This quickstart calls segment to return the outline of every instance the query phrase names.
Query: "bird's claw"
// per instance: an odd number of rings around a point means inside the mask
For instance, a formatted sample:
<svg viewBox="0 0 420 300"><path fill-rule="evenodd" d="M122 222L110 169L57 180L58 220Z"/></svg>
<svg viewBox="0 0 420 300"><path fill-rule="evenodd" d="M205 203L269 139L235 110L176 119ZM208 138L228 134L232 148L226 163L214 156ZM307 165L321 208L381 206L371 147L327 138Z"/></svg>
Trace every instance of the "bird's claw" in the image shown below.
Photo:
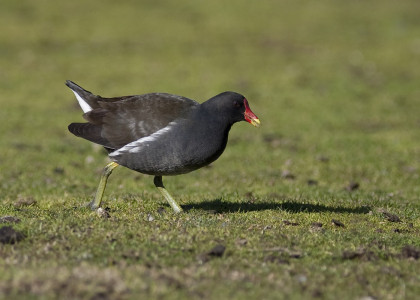
<svg viewBox="0 0 420 300"><path fill-rule="evenodd" d="M83 205L83 207L89 208L93 211L97 210L98 208L97 204L96 206L94 200L91 200L93 201L88 202Z"/></svg>

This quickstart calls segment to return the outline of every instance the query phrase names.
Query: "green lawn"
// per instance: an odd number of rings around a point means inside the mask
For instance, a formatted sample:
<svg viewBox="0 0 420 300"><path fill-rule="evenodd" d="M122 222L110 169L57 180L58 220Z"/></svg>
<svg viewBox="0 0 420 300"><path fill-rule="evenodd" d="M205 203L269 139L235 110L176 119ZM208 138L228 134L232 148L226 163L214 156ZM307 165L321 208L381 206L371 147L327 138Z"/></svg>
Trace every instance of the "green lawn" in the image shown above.
<svg viewBox="0 0 420 300"><path fill-rule="evenodd" d="M0 288L0 298L13 299L417 299L420 291L420 1L218 1L55 1L3 0L0 11L0 215ZM222 91L231 90L244 94L263 125L257 129L244 122L233 126L226 152L211 166L186 175L164 178L166 187L184 208L184 213L175 216L153 184L153 178L119 167L110 177L104 200L111 217L105 220L83 206L94 195L102 169L108 161L102 149L67 132L68 123L84 121L73 94L64 84L67 78L102 96L118 96L151 92L166 92L182 95L202 102ZM23 235L17 243L9 244L6 238L7 225ZM15 216L16 224L4 216Z"/></svg>

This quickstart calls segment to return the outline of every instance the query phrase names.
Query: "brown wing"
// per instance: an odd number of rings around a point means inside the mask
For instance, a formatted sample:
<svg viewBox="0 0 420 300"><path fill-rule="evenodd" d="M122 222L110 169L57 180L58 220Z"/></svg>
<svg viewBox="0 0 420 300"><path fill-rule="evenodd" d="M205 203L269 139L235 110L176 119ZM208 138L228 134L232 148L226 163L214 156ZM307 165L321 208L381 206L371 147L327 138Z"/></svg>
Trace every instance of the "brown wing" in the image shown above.
<svg viewBox="0 0 420 300"><path fill-rule="evenodd" d="M149 94L139 95L119 98L101 98L97 99L97 103L98 107L84 114L84 118L97 129L100 128L100 137L97 138L97 143L113 149L118 149L129 143L151 134L166 126L171 122L187 113L190 109L198 104L196 101L180 96L163 93L153 93ZM92 141L92 139L86 138Z"/></svg>

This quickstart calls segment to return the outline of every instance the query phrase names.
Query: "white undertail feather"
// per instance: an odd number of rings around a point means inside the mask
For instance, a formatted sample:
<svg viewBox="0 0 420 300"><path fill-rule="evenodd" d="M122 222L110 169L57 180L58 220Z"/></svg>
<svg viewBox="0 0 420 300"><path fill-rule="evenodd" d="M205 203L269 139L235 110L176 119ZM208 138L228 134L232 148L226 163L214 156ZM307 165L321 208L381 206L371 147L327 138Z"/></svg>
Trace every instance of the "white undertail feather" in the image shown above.
<svg viewBox="0 0 420 300"><path fill-rule="evenodd" d="M75 95L77 100L78 100L78 102L84 113L86 113L92 110L92 109L89 105L78 93L73 90L72 90Z"/></svg>

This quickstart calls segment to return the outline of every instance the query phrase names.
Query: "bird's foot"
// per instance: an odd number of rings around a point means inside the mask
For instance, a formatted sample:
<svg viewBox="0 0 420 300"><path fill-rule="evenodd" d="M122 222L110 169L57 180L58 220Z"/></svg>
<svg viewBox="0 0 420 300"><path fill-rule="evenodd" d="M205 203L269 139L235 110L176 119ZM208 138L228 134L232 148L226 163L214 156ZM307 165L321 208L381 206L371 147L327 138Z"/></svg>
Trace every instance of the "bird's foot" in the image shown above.
<svg viewBox="0 0 420 300"><path fill-rule="evenodd" d="M98 216L102 218L110 218L110 215L108 211L110 209L106 208L98 207L95 203L95 201L93 200L89 202L84 204L82 207L92 209L90 210L95 211Z"/></svg>
<svg viewBox="0 0 420 300"><path fill-rule="evenodd" d="M88 202L83 205L83 207L89 208L93 211L97 210L98 208L98 206L96 205L94 200L93 200L89 202Z"/></svg>

